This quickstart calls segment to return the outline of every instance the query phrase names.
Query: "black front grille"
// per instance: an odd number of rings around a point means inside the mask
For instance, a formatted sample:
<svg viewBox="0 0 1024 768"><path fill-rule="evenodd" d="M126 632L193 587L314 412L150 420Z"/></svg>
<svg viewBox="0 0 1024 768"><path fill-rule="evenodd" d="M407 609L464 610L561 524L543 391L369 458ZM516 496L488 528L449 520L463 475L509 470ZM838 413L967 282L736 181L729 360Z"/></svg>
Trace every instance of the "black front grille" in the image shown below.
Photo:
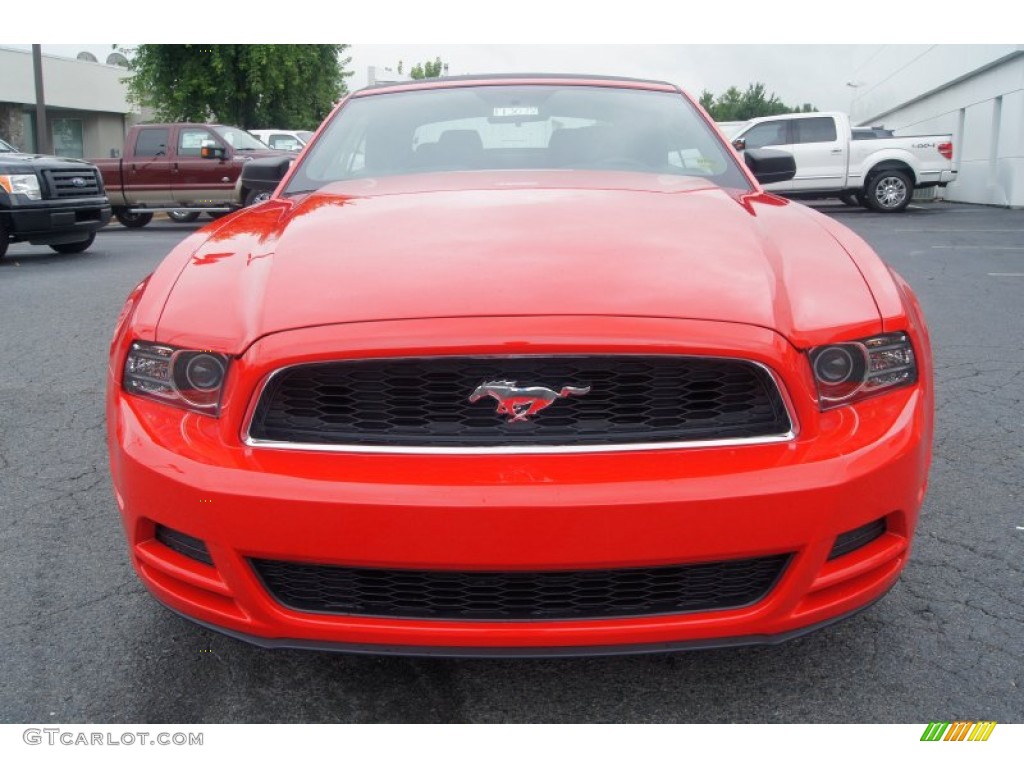
<svg viewBox="0 0 1024 768"><path fill-rule="evenodd" d="M44 170L43 173L49 188L49 198L68 198L91 197L99 196L103 194L99 176L92 167L79 170Z"/></svg>
<svg viewBox="0 0 1024 768"><path fill-rule="evenodd" d="M742 360L672 356L566 356L560 357L476 358L451 357L341 361L286 368L271 378L262 395L249 430L252 438L281 442L368 446L489 447L493 446L600 445L776 436L786 434L792 425L772 375L758 365ZM473 404L468 399L481 384L501 379L521 387L544 388L554 397L551 404L525 420L511 421L512 414L497 414L497 400L486 395Z"/></svg>
<svg viewBox="0 0 1024 768"><path fill-rule="evenodd" d="M729 609L750 605L764 598L783 572L788 554L761 558L642 569L524 572L425 571L354 568L253 559L254 568L271 594L284 605L295 610L337 614L459 620L561 620L635 616Z"/></svg>

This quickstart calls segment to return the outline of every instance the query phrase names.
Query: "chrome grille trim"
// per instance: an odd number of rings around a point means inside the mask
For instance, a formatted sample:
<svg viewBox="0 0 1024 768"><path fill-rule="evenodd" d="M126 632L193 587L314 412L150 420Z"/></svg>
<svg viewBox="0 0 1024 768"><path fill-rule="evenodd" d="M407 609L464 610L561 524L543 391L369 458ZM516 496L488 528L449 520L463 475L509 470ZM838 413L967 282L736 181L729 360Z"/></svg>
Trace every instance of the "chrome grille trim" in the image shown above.
<svg viewBox="0 0 1024 768"><path fill-rule="evenodd" d="M563 357L591 357L592 353L558 353L553 354L497 355L462 355L408 356L373 358L351 358L302 362L278 368L264 378L257 390L256 397L252 400L241 437L244 444L250 448L325 453L386 454L397 455L555 455L720 448L780 444L794 440L799 433L799 427L780 377L773 369L762 363L748 358L708 355L634 353L630 354L609 353L609 357L636 357L695 358L707 360L740 362L757 367L766 373L777 389L790 426L787 431L776 434L752 437L593 445L566 444L495 446L386 446L328 443L305 443L269 440L252 437L250 431L259 404L267 388L275 377L291 369L318 363L372 360L425 360L448 357L494 360Z"/></svg>

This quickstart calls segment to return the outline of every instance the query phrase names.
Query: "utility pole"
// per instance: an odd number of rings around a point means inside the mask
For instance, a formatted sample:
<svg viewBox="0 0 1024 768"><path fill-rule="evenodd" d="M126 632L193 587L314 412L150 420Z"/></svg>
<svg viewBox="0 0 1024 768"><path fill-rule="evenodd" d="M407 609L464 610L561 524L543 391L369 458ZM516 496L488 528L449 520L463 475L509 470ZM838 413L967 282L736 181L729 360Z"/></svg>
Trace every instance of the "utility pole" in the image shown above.
<svg viewBox="0 0 1024 768"><path fill-rule="evenodd" d="M46 117L41 49L41 45L33 44L32 51L35 83L36 103L36 152L40 154L50 154Z"/></svg>

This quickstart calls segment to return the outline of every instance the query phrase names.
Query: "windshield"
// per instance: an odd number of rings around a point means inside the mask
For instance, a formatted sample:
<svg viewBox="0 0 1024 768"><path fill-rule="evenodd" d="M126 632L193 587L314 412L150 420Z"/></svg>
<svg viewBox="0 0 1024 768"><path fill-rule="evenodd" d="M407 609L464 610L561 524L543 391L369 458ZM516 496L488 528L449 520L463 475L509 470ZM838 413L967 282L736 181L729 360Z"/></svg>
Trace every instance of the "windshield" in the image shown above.
<svg viewBox="0 0 1024 768"><path fill-rule="evenodd" d="M301 140L304 144L309 142L314 135L312 131L306 131L297 131L296 134Z"/></svg>
<svg viewBox="0 0 1024 768"><path fill-rule="evenodd" d="M1 139L0 140L0 152L5 152L12 153L18 151L14 147L8 144Z"/></svg>
<svg viewBox="0 0 1024 768"><path fill-rule="evenodd" d="M612 170L702 177L724 187L751 189L733 156L686 98L678 93L627 88L550 85L495 85L423 90L352 98L324 131L291 180L284 194L310 191L333 181L381 176L430 172L520 169Z"/></svg>
<svg viewBox="0 0 1024 768"><path fill-rule="evenodd" d="M265 144L260 141L247 132L237 127L223 126L217 126L217 131L227 143L237 150L264 150L268 148Z"/></svg>

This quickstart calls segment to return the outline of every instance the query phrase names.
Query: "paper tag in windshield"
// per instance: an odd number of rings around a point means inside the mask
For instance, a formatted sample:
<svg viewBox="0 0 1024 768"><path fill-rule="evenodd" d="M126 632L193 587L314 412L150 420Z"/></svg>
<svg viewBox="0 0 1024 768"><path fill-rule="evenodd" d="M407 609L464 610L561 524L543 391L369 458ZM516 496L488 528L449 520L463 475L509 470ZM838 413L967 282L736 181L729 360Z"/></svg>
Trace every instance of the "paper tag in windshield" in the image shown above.
<svg viewBox="0 0 1024 768"><path fill-rule="evenodd" d="M522 106L514 107L495 107L493 110L493 117L511 117L534 116L540 115L538 107Z"/></svg>

